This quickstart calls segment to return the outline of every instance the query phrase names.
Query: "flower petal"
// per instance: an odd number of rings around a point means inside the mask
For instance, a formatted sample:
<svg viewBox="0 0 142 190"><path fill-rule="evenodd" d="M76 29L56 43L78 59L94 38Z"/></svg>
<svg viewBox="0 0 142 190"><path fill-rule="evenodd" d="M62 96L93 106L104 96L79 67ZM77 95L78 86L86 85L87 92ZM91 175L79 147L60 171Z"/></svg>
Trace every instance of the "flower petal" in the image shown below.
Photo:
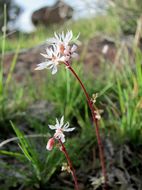
<svg viewBox="0 0 142 190"><path fill-rule="evenodd" d="M63 144L65 141L65 135L63 133L60 135L60 139L62 142Z"/></svg>
<svg viewBox="0 0 142 190"><path fill-rule="evenodd" d="M46 68L51 65L52 65L52 62L48 61L50 62L43 62L37 65L38 66L34 69L37 70L41 70Z"/></svg>
<svg viewBox="0 0 142 190"><path fill-rule="evenodd" d="M56 126L52 125L48 125L51 130L55 130L56 128Z"/></svg>
<svg viewBox="0 0 142 190"><path fill-rule="evenodd" d="M55 64L52 69L52 75L54 75L57 71L57 66Z"/></svg>
<svg viewBox="0 0 142 190"><path fill-rule="evenodd" d="M66 57L65 56L61 56L63 57L60 57L59 61L61 62L65 62L66 61Z"/></svg>
<svg viewBox="0 0 142 190"><path fill-rule="evenodd" d="M56 40L59 40L60 39L60 35L58 35L55 31L54 33Z"/></svg>
<svg viewBox="0 0 142 190"><path fill-rule="evenodd" d="M72 31L68 31L64 39L65 42L68 43L70 42L73 36L73 35Z"/></svg>
<svg viewBox="0 0 142 190"><path fill-rule="evenodd" d="M64 117L63 115L60 121L60 126L63 126L64 121Z"/></svg>
<svg viewBox="0 0 142 190"><path fill-rule="evenodd" d="M69 126L69 122L68 122L63 126L63 130L68 128Z"/></svg>
<svg viewBox="0 0 142 190"><path fill-rule="evenodd" d="M55 124L56 128L56 129L60 129L60 127L61 129L60 124L57 118L56 119L56 126Z"/></svg>
<svg viewBox="0 0 142 190"><path fill-rule="evenodd" d="M46 54L40 53L43 57L47 58L50 57Z"/></svg>
<svg viewBox="0 0 142 190"><path fill-rule="evenodd" d="M78 54L74 52L73 52L71 56L73 58L77 58L78 56Z"/></svg>
<svg viewBox="0 0 142 190"><path fill-rule="evenodd" d="M80 32L76 37L71 40L74 42L76 42L80 35Z"/></svg>
<svg viewBox="0 0 142 190"><path fill-rule="evenodd" d="M50 38L45 41L49 44L57 43L58 42L58 38L57 40L54 36L53 38Z"/></svg>
<svg viewBox="0 0 142 190"><path fill-rule="evenodd" d="M46 51L46 52L48 56L47 58L50 59L52 59L53 50L51 48L47 48Z"/></svg>
<svg viewBox="0 0 142 190"><path fill-rule="evenodd" d="M62 131L69 132L70 132L74 130L76 128L66 128Z"/></svg>
<svg viewBox="0 0 142 190"><path fill-rule="evenodd" d="M73 45L71 49L71 53L72 52L76 51L77 47L76 45Z"/></svg>

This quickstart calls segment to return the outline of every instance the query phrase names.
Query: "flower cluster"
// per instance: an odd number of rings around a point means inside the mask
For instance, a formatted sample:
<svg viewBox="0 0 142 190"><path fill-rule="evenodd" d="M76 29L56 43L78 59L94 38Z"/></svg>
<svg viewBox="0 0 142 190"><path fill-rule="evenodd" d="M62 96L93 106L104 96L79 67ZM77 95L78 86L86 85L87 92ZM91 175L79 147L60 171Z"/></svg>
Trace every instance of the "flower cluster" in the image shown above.
<svg viewBox="0 0 142 190"><path fill-rule="evenodd" d="M64 116L61 117L63 118L61 118L59 123L58 119L56 119L56 124L54 125L49 125L49 128L53 130L55 130L55 132L52 138L49 139L46 147L48 151L49 150L53 150L52 149L55 143L55 139L60 140L63 144L65 141L65 137L64 132L70 132L74 130L76 128L69 128L69 124L68 121L65 125L64 122Z"/></svg>
<svg viewBox="0 0 142 190"><path fill-rule="evenodd" d="M54 37L47 40L47 44L51 47L48 47L46 50L46 54L41 54L45 59L46 57L46 61L39 64L37 66L35 70L42 70L46 68L49 69L51 69L53 75L54 74L57 72L57 66L62 63L70 62L71 58L73 58L77 56L77 53L75 52L77 48L78 47L74 44L72 45L71 43L78 39L79 34L75 39L73 39L73 35L72 31L68 31L65 36L64 32L63 32L60 34L53 34L55 35Z"/></svg>

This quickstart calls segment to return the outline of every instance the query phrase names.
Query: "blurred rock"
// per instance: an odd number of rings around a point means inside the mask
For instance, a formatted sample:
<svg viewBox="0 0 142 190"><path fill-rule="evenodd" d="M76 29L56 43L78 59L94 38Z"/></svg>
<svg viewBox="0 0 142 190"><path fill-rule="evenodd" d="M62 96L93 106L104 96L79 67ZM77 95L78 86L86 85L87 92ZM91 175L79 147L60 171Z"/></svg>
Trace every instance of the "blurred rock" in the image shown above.
<svg viewBox="0 0 142 190"><path fill-rule="evenodd" d="M73 14L73 8L61 0L57 1L52 7L44 7L34 12L33 11L32 17L32 21L35 26L39 25L40 24L47 26L47 25L57 23L62 23L71 18L72 18Z"/></svg>
<svg viewBox="0 0 142 190"><path fill-rule="evenodd" d="M115 40L109 37L96 36L89 40L88 45L87 43L86 52L83 61L85 65L85 70L87 73L90 69L92 70L93 68L93 73L98 73L100 69L100 63L103 62L104 59L106 64L106 62L110 62L113 63L115 59L117 49L116 47Z"/></svg>
<svg viewBox="0 0 142 190"><path fill-rule="evenodd" d="M44 61L44 59L40 54L40 53L45 51L45 45L43 44L32 48L26 49L21 50L17 55L16 54L15 52L5 53L4 60L4 76L6 77L9 71L13 60L14 60L14 56L16 56L17 56L16 60L16 65L14 69L14 71L13 78L17 80L16 81L24 83L26 78L26 77L33 76L34 74L34 78L40 79L38 78L42 77L40 75L41 72L37 72L34 70L37 64ZM42 76L43 74L45 72L42 72Z"/></svg>

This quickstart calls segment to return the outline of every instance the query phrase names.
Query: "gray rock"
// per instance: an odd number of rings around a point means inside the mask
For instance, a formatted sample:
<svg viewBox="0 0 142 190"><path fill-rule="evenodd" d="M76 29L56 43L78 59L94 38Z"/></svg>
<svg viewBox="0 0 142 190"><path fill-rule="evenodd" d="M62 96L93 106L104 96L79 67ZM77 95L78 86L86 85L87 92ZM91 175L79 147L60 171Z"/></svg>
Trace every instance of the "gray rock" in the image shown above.
<svg viewBox="0 0 142 190"><path fill-rule="evenodd" d="M44 7L40 9L33 12L32 17L32 21L35 26L39 25L41 24L46 26L50 24L57 23L62 23L71 18L72 18L73 14L73 8L62 1L60 0L58 1L51 7Z"/></svg>

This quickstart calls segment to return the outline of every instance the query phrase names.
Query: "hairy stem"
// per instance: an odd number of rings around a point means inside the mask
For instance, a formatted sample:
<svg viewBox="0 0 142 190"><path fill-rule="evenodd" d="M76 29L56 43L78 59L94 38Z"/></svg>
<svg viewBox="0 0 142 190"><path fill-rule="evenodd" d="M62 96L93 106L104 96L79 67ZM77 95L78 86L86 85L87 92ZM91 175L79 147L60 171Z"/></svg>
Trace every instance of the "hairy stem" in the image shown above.
<svg viewBox="0 0 142 190"><path fill-rule="evenodd" d="M75 186L75 190L79 190L77 179L75 172L75 168L74 170L71 160L65 147L61 140L59 138L59 143L61 144L61 148L63 149L61 149L63 153L64 153L69 165L71 172L74 182Z"/></svg>
<svg viewBox="0 0 142 190"><path fill-rule="evenodd" d="M84 85L74 70L67 61L65 64L74 76L78 81L80 83L81 87L84 92L85 95L90 109L92 114L93 122L94 120L96 134L99 150L100 161L101 163L102 171L105 183L104 185L104 189L107 189L107 178L106 167L104 155L104 150L100 135L99 128L98 119L96 118L96 114L95 109L91 100Z"/></svg>

